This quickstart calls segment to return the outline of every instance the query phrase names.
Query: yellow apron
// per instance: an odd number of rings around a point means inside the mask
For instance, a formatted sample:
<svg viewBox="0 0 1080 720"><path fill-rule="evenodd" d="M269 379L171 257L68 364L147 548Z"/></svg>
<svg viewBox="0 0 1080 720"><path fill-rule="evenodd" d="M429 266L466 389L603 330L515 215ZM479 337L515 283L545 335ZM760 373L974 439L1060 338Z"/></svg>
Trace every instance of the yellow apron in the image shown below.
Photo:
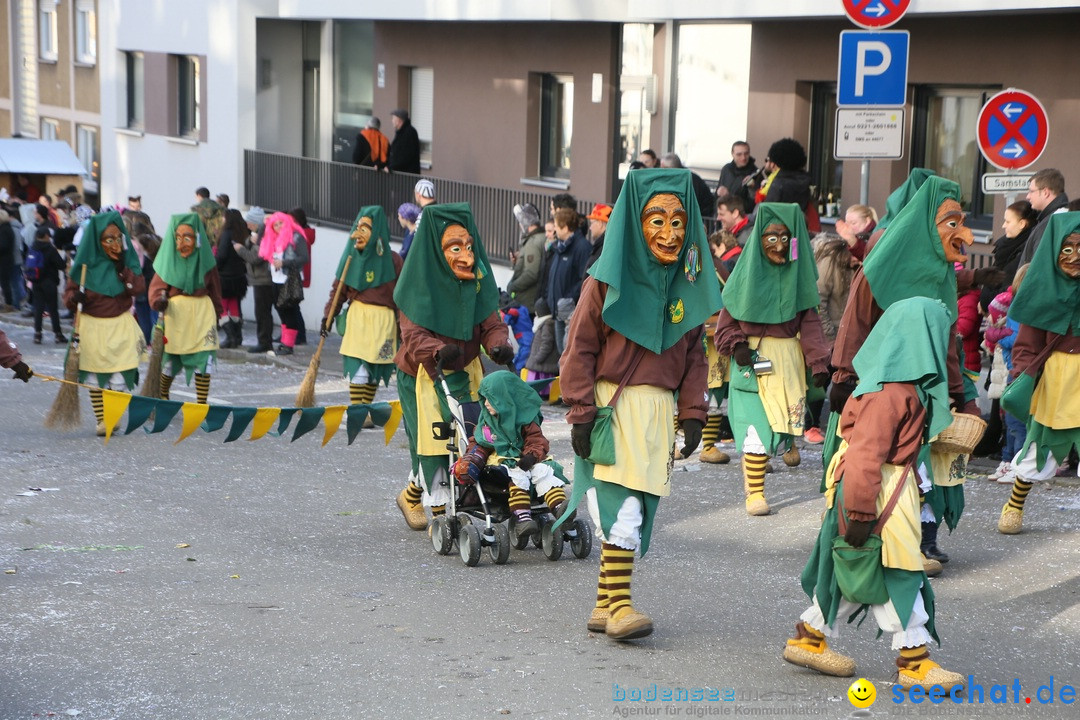
<svg viewBox="0 0 1080 720"><path fill-rule="evenodd" d="M1073 354L1062 352L1053 352L1045 363L1042 375L1037 384L1032 395L1032 415L1037 423L1053 430L1066 430L1080 427L1080 394L1075 389L1080 386L1080 354Z"/></svg>
<svg viewBox="0 0 1080 720"><path fill-rule="evenodd" d="M773 432L799 436L803 434L805 417L806 371L803 354L798 338L751 337L751 347L757 341L757 353L772 361L773 373L758 376L759 396Z"/></svg>
<svg viewBox="0 0 1080 720"><path fill-rule="evenodd" d="M940 453L931 449L930 453L932 480L935 485L945 487L963 484L966 479L966 461L957 463L957 460L963 456L957 453Z"/></svg>
<svg viewBox="0 0 1080 720"><path fill-rule="evenodd" d="M207 296L195 297L183 295L176 295L171 298L165 311L164 328L166 341L165 352L171 355L183 355L209 351L215 351L219 348L217 325L217 319L211 299Z"/></svg>
<svg viewBox="0 0 1080 720"><path fill-rule="evenodd" d="M387 364L392 362L397 349L397 329L394 311L388 307L366 304L355 300L350 303L346 318L346 329L341 343L340 354L360 359L370 364Z"/></svg>
<svg viewBox="0 0 1080 720"><path fill-rule="evenodd" d="M442 389L437 390L434 381L422 366L418 370L416 378L417 434L417 454L429 456L447 455L447 440L435 440L431 431L433 422L443 422L439 399ZM469 386L472 401L476 399L479 386L483 378L483 369L479 356L467 365L464 371L469 375Z"/></svg>
<svg viewBox="0 0 1080 720"><path fill-rule="evenodd" d="M721 388L730 378L730 356L721 356L717 351L711 338L706 338L705 347L708 371L708 376L707 380L709 389Z"/></svg>
<svg viewBox="0 0 1080 720"><path fill-rule="evenodd" d="M904 487L892 512L882 528L882 562L884 567L922 572L920 504L917 473L913 470L908 476ZM881 466L881 486L876 501L876 512L880 515L904 473L905 467L886 463ZM849 448L846 441L842 441L829 466L825 496L827 507L832 508L835 502L836 466Z"/></svg>
<svg viewBox="0 0 1080 720"><path fill-rule="evenodd" d="M625 386L616 404L612 416L616 463L609 466L595 465L594 476L597 480L618 484L630 489L664 497L670 494L670 481L674 458L675 433L672 421L676 410L673 391L648 385ZM601 380L596 383L594 390L597 406L606 405L618 387L617 383Z"/></svg>
<svg viewBox="0 0 1080 720"><path fill-rule="evenodd" d="M99 373L111 373L127 371L138 367L141 355L145 348L145 338L133 315L126 313L110 318L101 318L83 313L79 317L79 369L84 372Z"/></svg>

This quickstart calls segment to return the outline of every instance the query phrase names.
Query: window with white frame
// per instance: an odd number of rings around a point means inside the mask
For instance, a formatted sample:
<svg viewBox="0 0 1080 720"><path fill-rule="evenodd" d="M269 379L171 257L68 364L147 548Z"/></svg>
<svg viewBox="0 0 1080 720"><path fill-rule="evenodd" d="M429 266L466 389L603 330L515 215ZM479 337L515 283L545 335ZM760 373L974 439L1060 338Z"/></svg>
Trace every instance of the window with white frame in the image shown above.
<svg viewBox="0 0 1080 720"><path fill-rule="evenodd" d="M88 174L96 181L99 179L98 132L97 128L80 124L76 126L76 147L78 158Z"/></svg>
<svg viewBox="0 0 1080 720"><path fill-rule="evenodd" d="M145 117L145 105L144 56L142 52L129 51L124 53L126 69L126 127L131 129L140 130L144 127Z"/></svg>
<svg viewBox="0 0 1080 720"><path fill-rule="evenodd" d="M200 80L200 59L194 56L177 56L178 81L177 86L178 91L177 102L178 115L177 134L181 137L198 137L201 129L200 109L201 103Z"/></svg>
<svg viewBox="0 0 1080 720"><path fill-rule="evenodd" d="M431 160L433 129L433 68L416 67L411 69L410 76L410 105L409 109L410 121L416 130L420 141L421 155L421 162L430 164Z"/></svg>
<svg viewBox="0 0 1080 720"><path fill-rule="evenodd" d="M59 121L54 119L46 118L41 118L40 125L40 138L43 140L54 140L58 139L59 131Z"/></svg>
<svg viewBox="0 0 1080 720"><path fill-rule="evenodd" d="M39 10L39 59L55 62L58 58L57 15L57 8L58 0L39 0L38 6Z"/></svg>
<svg viewBox="0 0 1080 720"><path fill-rule="evenodd" d="M76 0L75 7L75 27L76 61L81 64L90 65L96 64L97 41L96 34L96 13L94 0Z"/></svg>
<svg viewBox="0 0 1080 720"><path fill-rule="evenodd" d="M571 165L571 144L573 129L573 103L574 81L572 75L546 73L541 78L540 167L540 176L554 178L569 178Z"/></svg>

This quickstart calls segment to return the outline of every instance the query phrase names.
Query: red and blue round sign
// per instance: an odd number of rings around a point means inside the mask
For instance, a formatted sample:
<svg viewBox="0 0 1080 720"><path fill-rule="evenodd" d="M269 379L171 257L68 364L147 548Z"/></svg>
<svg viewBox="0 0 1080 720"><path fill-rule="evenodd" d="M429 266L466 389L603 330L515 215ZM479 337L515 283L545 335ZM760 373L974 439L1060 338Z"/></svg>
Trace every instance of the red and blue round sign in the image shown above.
<svg viewBox="0 0 1080 720"><path fill-rule="evenodd" d="M1009 89L992 96L980 111L977 123L977 138L980 151L989 162L1002 169L1021 169L1033 164L1045 149L1049 134L1047 114L1040 102L1031 94L1018 89Z"/></svg>
<svg viewBox="0 0 1080 720"><path fill-rule="evenodd" d="M871 30L886 28L898 22L907 10L910 4L910 0L843 0L844 9L850 20L862 28Z"/></svg>

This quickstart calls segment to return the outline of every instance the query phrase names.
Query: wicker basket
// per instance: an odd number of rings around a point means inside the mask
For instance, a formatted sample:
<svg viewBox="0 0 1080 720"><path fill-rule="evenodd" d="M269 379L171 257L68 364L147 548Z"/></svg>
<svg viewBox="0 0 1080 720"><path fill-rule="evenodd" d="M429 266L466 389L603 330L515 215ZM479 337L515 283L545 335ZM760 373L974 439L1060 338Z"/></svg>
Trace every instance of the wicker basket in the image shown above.
<svg viewBox="0 0 1080 720"><path fill-rule="evenodd" d="M939 453L968 454L972 452L981 439L988 424L977 416L969 414L953 412L953 421L946 429L942 431L932 443L932 450Z"/></svg>

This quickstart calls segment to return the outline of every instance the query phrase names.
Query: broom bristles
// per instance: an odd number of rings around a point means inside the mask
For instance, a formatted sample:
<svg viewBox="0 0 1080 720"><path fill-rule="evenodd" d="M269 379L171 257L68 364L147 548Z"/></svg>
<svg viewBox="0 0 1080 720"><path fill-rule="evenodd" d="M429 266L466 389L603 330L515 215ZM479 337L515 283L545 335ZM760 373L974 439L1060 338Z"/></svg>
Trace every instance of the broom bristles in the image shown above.
<svg viewBox="0 0 1080 720"><path fill-rule="evenodd" d="M156 398L160 396L160 381L163 358L164 340L163 328L159 324L154 327L152 335L150 355L146 377L140 390L140 394L145 397Z"/></svg>
<svg viewBox="0 0 1080 720"><path fill-rule="evenodd" d="M64 379L69 382L62 383L55 399L45 419L45 427L49 429L68 431L78 428L80 424L80 406L78 394L78 386L72 383L78 382L79 362L79 357L69 344L64 370ZM72 344L78 339L73 335Z"/></svg>
<svg viewBox="0 0 1080 720"><path fill-rule="evenodd" d="M313 356L299 389L295 402L295 406L299 408L309 408L314 406L315 402L315 385L319 368L321 361L321 354L323 346L323 340L322 338Z"/></svg>

